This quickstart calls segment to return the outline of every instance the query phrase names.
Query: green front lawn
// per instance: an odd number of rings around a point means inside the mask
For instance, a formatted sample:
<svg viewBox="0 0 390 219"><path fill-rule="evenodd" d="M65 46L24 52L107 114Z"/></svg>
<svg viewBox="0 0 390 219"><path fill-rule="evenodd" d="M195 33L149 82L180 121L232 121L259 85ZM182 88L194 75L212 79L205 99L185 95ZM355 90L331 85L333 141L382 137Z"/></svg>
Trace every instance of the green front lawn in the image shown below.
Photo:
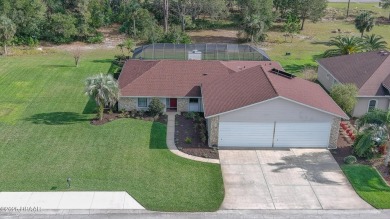
<svg viewBox="0 0 390 219"><path fill-rule="evenodd" d="M386 209L390 208L390 187L386 185L386 184L378 173L375 169L369 166L363 165L344 165L341 167L347 177L358 194L367 202L376 208L382 209Z"/></svg>
<svg viewBox="0 0 390 219"><path fill-rule="evenodd" d="M91 75L109 71L110 61L116 51L105 50L90 52L84 55L78 68L74 67L72 57L64 52L45 55L0 58L0 191L91 191L95 190L108 191L126 191L148 209L166 211L212 211L218 209L223 199L223 184L220 166L187 160L176 156L166 149L166 126L162 124L130 119L121 119L99 126L90 125L89 120L95 116L93 112L94 105L83 93L85 78ZM72 188L67 190L66 177L72 177Z"/></svg>

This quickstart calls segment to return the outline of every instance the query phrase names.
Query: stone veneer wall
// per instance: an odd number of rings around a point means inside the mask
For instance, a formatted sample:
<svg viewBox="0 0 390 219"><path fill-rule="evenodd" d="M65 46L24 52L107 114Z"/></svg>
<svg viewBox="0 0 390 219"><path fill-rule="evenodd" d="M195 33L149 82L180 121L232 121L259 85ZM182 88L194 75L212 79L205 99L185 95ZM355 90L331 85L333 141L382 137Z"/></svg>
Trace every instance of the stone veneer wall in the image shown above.
<svg viewBox="0 0 390 219"><path fill-rule="evenodd" d="M219 116L216 116L209 119L208 120L208 143L210 147L214 145L218 145L219 121Z"/></svg>
<svg viewBox="0 0 390 219"><path fill-rule="evenodd" d="M120 97L118 101L118 110L122 110L123 109L128 111L132 110L137 109L137 98L127 97Z"/></svg>
<svg viewBox="0 0 390 219"><path fill-rule="evenodd" d="M330 149L334 149L337 148L337 142L339 135L340 123L341 119L339 118L334 118L331 127L330 138L329 143L329 147Z"/></svg>
<svg viewBox="0 0 390 219"><path fill-rule="evenodd" d="M189 110L189 99L187 98L178 98L177 101L177 112L188 112Z"/></svg>

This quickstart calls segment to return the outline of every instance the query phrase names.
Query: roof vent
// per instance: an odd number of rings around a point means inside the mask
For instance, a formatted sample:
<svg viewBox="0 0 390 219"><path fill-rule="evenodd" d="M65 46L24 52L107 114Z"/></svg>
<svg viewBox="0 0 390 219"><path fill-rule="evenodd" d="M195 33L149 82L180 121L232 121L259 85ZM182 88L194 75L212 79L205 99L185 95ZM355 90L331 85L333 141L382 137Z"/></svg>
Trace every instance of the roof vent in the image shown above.
<svg viewBox="0 0 390 219"><path fill-rule="evenodd" d="M203 73L203 76L207 76L208 74L207 73Z"/></svg>
<svg viewBox="0 0 390 219"><path fill-rule="evenodd" d="M275 68L274 68L270 70L272 71L271 72L277 75L287 78L291 79L296 77L295 75L279 70Z"/></svg>
<svg viewBox="0 0 390 219"><path fill-rule="evenodd" d="M385 52L385 53L382 54L385 55L385 56L389 54L390 53Z"/></svg>

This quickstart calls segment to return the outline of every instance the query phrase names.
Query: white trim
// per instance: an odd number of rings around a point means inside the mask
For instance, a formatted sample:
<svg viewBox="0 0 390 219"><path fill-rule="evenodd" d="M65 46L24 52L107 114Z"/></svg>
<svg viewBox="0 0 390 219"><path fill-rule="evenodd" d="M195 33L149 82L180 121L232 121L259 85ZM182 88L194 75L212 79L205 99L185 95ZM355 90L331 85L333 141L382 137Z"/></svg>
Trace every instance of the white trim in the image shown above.
<svg viewBox="0 0 390 219"><path fill-rule="evenodd" d="M390 98L390 95L386 95L388 96L355 96L358 98L386 98L386 99Z"/></svg>
<svg viewBox="0 0 390 219"><path fill-rule="evenodd" d="M216 114L206 117L205 117L206 119L221 115L236 111L247 108L253 106L263 103L279 98L281 96L279 96L269 99L263 101L248 105L238 108L231 110ZM206 115L206 111L204 109L204 111Z"/></svg>
<svg viewBox="0 0 390 219"><path fill-rule="evenodd" d="M236 111L250 107L254 106L255 105L263 103L279 98L295 103L300 105L305 106L312 109L317 110L324 113L341 118L348 120L349 120L349 117L343 117L343 116L328 112L324 110L319 109L305 104L298 102L282 96L278 96L264 101L249 105L243 107L228 111L213 115L204 118L206 118L206 119L217 116L225 114Z"/></svg>
<svg viewBox="0 0 390 219"><path fill-rule="evenodd" d="M375 103L374 109L376 109L378 104L378 100L376 99L371 99L368 101L368 105L367 112L369 112L370 108L370 102L374 100L375 102Z"/></svg>
<svg viewBox="0 0 390 219"><path fill-rule="evenodd" d="M148 104L149 106L148 102L148 98L147 97L138 97L137 100L137 108L148 108ZM141 98L142 99L146 99L146 106L139 106L139 99Z"/></svg>

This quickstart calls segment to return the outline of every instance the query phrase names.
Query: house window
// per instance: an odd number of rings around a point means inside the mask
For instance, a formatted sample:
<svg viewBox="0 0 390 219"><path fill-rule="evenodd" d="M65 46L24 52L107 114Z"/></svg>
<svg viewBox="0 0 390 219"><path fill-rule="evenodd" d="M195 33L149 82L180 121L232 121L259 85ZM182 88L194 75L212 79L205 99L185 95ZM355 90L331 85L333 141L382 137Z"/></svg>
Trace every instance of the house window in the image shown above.
<svg viewBox="0 0 390 219"><path fill-rule="evenodd" d="M370 100L369 102L368 111L375 109L377 104L377 100Z"/></svg>
<svg viewBox="0 0 390 219"><path fill-rule="evenodd" d="M138 98L138 107L147 107L147 98Z"/></svg>
<svg viewBox="0 0 390 219"><path fill-rule="evenodd" d="M190 98L189 101L191 103L198 103L199 99L198 101L198 98Z"/></svg>

